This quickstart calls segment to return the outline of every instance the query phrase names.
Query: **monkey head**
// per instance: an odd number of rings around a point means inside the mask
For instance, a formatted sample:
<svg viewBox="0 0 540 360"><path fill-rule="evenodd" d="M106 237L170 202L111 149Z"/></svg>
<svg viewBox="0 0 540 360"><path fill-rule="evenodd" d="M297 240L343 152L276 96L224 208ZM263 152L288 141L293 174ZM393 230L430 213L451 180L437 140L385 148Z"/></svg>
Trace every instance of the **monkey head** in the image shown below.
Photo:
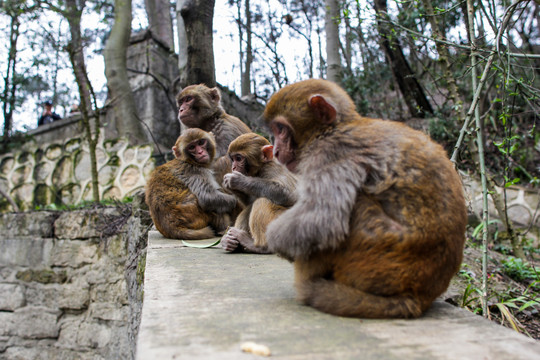
<svg viewBox="0 0 540 360"><path fill-rule="evenodd" d="M184 131L177 140L175 145L172 149L176 158L193 165L209 167L214 158L216 149L214 137L212 133L209 133L197 128L191 128Z"/></svg>
<svg viewBox="0 0 540 360"><path fill-rule="evenodd" d="M333 82L317 79L311 79L285 86L271 97L264 111L264 119L271 129L275 138L274 145L274 154L280 163L284 164L289 170L295 172L303 149L312 140L318 135L333 127L338 122L350 121L358 117L353 101L346 92Z"/></svg>
<svg viewBox="0 0 540 360"><path fill-rule="evenodd" d="M248 133L240 136L230 143L228 150L228 154L232 162L232 170L237 171L248 176L255 176L259 171L263 164L273 160L273 147L267 139L255 133Z"/></svg>
<svg viewBox="0 0 540 360"><path fill-rule="evenodd" d="M186 86L176 97L177 105L179 109L178 118L187 128L199 127L204 129L206 124L222 114L224 111L220 103L221 97L218 87L210 88L203 84Z"/></svg>

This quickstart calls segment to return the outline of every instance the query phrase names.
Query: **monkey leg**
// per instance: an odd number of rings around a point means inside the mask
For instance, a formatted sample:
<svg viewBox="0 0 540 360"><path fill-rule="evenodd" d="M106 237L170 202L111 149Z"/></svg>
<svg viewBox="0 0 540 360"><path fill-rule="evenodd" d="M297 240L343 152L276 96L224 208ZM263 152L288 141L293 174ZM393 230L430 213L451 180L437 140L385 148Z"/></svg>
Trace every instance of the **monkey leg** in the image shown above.
<svg viewBox="0 0 540 360"><path fill-rule="evenodd" d="M269 223L271 222L284 211L287 209L283 206L277 205L265 198L259 198L253 203L249 219L249 229L254 241L255 246L263 247L267 247L266 232Z"/></svg>
<svg viewBox="0 0 540 360"><path fill-rule="evenodd" d="M399 296L380 296L368 293L334 281L321 278L297 282L298 299L303 303L313 307L323 312L339 316L365 318L414 318L419 317L422 313L421 304L420 300L412 296L403 295Z"/></svg>
<svg viewBox="0 0 540 360"><path fill-rule="evenodd" d="M213 213L212 216L210 223L210 226L215 229L216 234L221 235L223 235L228 227L232 225L231 215L227 214L228 213L221 214Z"/></svg>

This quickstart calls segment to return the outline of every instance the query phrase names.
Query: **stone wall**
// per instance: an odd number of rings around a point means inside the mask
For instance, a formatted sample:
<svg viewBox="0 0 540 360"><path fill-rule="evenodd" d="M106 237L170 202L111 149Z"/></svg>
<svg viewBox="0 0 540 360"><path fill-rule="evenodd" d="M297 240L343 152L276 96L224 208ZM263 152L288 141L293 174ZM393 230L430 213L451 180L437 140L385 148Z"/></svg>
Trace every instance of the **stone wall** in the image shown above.
<svg viewBox="0 0 540 360"><path fill-rule="evenodd" d="M87 142L80 137L66 139L39 146L33 141L28 141L16 152L0 155L0 185L15 201L22 211L54 203L58 205L64 204L69 205L77 204L84 200L92 200L90 166L90 158ZM123 199L144 188L146 176L153 170L152 145L130 146L125 139L111 140L105 140L101 137L96 150L100 195L102 199L107 198ZM0 212L13 211L7 200L0 196Z"/></svg>
<svg viewBox="0 0 540 360"><path fill-rule="evenodd" d="M130 206L118 208L107 208L66 212L51 212L15 213L0 215L0 232L4 235L0 239L0 332L0 359L130 359L134 357L135 341L139 320L142 295L142 275L144 271L146 238L147 234L140 218L132 216Z"/></svg>

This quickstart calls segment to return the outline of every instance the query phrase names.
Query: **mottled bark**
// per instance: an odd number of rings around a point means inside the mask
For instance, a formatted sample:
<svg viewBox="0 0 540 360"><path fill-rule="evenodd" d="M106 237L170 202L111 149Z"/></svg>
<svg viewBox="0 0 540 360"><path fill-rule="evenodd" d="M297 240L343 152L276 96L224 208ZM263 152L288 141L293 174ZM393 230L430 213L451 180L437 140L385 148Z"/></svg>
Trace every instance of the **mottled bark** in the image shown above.
<svg viewBox="0 0 540 360"><path fill-rule="evenodd" d="M339 31L338 21L339 19L339 5L338 0L326 0L326 13L325 20L326 42L327 64L327 79L336 82L340 82L341 65L341 61L339 49L340 48Z"/></svg>
<svg viewBox="0 0 540 360"><path fill-rule="evenodd" d="M186 39L187 60L184 72L181 76L181 87L192 84L203 83L210 87L216 86L214 57L213 48L213 20L215 0L183 0L180 9L180 14L184 24ZM181 45L180 51L183 51Z"/></svg>
<svg viewBox="0 0 540 360"><path fill-rule="evenodd" d="M115 0L115 21L105 47L104 53L105 65L105 72L109 94L109 103L114 109L116 129L121 136L126 136L131 144L138 144L146 142L147 138L143 126L136 113L135 102L128 78L126 64L126 55L131 33L132 7L131 0Z"/></svg>
<svg viewBox="0 0 540 360"><path fill-rule="evenodd" d="M389 18L387 14L387 4L386 0L374 0L374 8L377 14L377 26L380 37L381 45L386 55L387 60L390 66L395 80L402 94L412 116L421 118L425 117L426 113L433 113L433 110L422 88L404 55L402 48L395 34L391 31Z"/></svg>

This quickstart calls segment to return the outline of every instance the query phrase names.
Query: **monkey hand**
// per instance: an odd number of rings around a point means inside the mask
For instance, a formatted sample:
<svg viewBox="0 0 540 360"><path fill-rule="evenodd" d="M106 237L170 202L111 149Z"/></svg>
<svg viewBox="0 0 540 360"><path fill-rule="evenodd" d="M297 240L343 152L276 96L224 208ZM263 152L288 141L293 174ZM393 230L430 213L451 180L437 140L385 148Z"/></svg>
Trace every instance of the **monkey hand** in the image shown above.
<svg viewBox="0 0 540 360"><path fill-rule="evenodd" d="M221 239L221 246L225 251L230 252L234 252L238 247L240 243L239 242L236 238L231 232L231 228Z"/></svg>
<svg viewBox="0 0 540 360"><path fill-rule="evenodd" d="M229 189L233 190L237 189L241 189L245 187L244 185L247 181L247 176L237 171L233 171L232 173L227 173L229 174L224 175L223 182L223 186L225 189Z"/></svg>
<svg viewBox="0 0 540 360"><path fill-rule="evenodd" d="M268 248L270 251L287 260L292 262L296 259L299 259L307 256L307 252L302 247L295 243L294 238L292 238L290 234L297 233L297 228L295 231L294 221L298 221L298 218L286 216L282 215L269 224L266 233ZM287 210L284 214L288 214Z"/></svg>

